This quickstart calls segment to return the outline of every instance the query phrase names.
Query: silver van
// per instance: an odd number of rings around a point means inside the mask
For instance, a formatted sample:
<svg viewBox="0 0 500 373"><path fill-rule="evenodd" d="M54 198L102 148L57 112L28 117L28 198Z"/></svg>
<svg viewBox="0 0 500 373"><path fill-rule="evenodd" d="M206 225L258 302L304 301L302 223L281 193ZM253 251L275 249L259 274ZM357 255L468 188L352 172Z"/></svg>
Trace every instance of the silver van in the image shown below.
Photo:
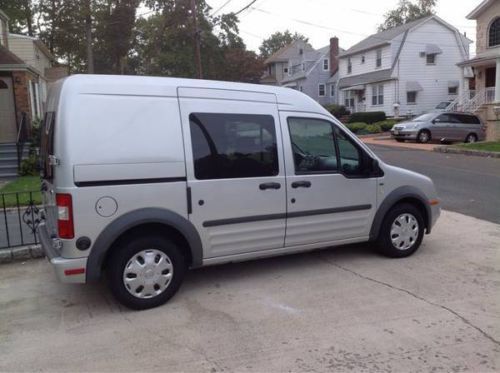
<svg viewBox="0 0 500 373"><path fill-rule="evenodd" d="M399 123L391 129L391 136L400 142L407 140L415 140L420 143L426 143L432 140L438 140L442 142L463 142L470 143L484 140L486 136L485 127L478 116L472 114L459 112L434 112L421 115L409 121Z"/></svg>
<svg viewBox="0 0 500 373"><path fill-rule="evenodd" d="M406 257L417 250L425 233L429 233L441 213L434 185L428 177L385 164L344 126L313 100L300 92L286 88L246 84L169 78L76 75L57 82L50 92L42 132L44 221L39 228L41 243L58 277L62 282L83 283L97 280L104 274L114 295L122 304L135 309L151 308L166 302L178 289L188 268L261 258L359 242L373 241L381 252L390 257Z"/></svg>

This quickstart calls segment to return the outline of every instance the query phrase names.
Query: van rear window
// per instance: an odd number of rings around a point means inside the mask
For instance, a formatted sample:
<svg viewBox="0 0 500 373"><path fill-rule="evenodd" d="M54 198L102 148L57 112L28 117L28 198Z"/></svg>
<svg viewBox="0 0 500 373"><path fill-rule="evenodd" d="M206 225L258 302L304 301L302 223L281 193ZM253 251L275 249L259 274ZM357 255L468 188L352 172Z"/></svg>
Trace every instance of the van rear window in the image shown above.
<svg viewBox="0 0 500 373"><path fill-rule="evenodd" d="M42 125L41 130L41 168L42 178L48 180L53 180L53 167L50 162L50 155L54 155L54 138L55 116L55 112L46 112Z"/></svg>

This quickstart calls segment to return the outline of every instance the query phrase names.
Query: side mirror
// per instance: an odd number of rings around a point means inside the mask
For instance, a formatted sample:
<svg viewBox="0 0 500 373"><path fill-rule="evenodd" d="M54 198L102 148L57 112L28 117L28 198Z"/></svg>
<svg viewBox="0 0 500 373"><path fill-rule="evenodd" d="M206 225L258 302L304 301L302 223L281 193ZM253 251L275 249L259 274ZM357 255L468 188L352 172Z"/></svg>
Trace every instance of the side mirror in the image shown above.
<svg viewBox="0 0 500 373"><path fill-rule="evenodd" d="M440 122L440 119L437 119L437 118L431 121L433 122L430 123L435 124Z"/></svg>

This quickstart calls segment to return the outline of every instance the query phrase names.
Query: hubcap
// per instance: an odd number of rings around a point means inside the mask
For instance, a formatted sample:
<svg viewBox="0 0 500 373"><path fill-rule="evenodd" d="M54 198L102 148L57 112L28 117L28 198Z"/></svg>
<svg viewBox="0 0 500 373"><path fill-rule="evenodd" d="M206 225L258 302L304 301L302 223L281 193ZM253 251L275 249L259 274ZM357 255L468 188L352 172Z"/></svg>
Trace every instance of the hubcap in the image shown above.
<svg viewBox="0 0 500 373"><path fill-rule="evenodd" d="M149 249L138 252L130 259L125 267L123 275L123 280L125 287L129 293L138 298L152 298L164 292L168 287L171 281L173 274L173 266L169 257L162 251L154 249Z"/></svg>
<svg viewBox="0 0 500 373"><path fill-rule="evenodd" d="M429 136L428 136L427 132L422 132L420 135L420 141L423 142L427 142L429 140Z"/></svg>
<svg viewBox="0 0 500 373"><path fill-rule="evenodd" d="M468 138L467 142L469 143L473 143L477 140L476 139L474 135L469 135Z"/></svg>
<svg viewBox="0 0 500 373"><path fill-rule="evenodd" d="M418 222L412 214L408 213L405 213L398 216L394 221L392 225L390 234L392 243L394 247L400 250L407 250L411 248L415 243L417 239L419 232L419 227Z"/></svg>

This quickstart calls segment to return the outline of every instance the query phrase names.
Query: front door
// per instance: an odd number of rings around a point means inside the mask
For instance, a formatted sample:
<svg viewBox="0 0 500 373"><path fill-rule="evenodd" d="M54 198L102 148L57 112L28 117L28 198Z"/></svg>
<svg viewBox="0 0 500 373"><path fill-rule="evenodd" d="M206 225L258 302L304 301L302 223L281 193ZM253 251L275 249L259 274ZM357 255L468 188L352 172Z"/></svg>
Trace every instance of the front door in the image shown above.
<svg viewBox="0 0 500 373"><path fill-rule="evenodd" d="M371 177L362 176L362 162L364 150L330 119L319 115L310 114L282 113L284 148L288 159L293 159L293 162L287 162L287 195L288 213L285 243L287 247L292 246L322 243L345 242L367 239L376 208L377 180Z"/></svg>
<svg viewBox="0 0 500 373"><path fill-rule="evenodd" d="M5 77L1 76L0 79L0 143L4 143L15 142L17 133L16 128L15 108L13 91L12 78L10 77Z"/></svg>
<svg viewBox="0 0 500 373"><path fill-rule="evenodd" d="M284 244L286 213L286 195L284 162L276 100L275 95L234 91L180 88L179 92L185 148L188 182L192 205L189 218L200 233L204 250L204 259L282 248Z"/></svg>

